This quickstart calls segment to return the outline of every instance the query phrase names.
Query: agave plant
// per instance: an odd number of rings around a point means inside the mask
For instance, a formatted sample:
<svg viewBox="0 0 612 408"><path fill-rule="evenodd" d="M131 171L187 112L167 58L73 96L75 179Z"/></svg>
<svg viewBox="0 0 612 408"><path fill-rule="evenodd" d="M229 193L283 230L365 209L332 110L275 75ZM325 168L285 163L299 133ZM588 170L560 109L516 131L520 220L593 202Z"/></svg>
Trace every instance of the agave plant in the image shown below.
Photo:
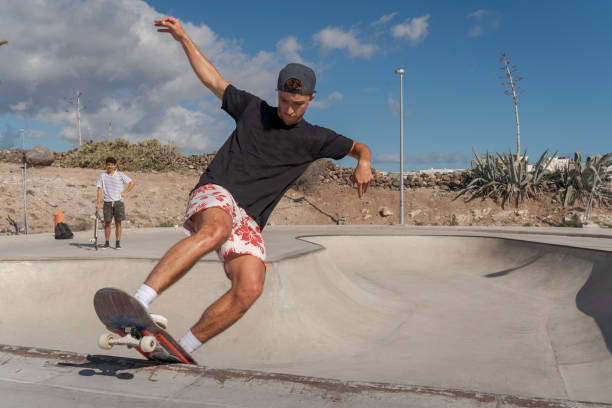
<svg viewBox="0 0 612 408"><path fill-rule="evenodd" d="M472 179L470 183L456 195L454 200L467 193L471 193L470 201L478 197L490 197L496 201L501 199L502 208L508 202L514 199L516 208L524 199L535 198L541 193L542 186L547 182L546 177L549 173L548 167L554 156L548 158L548 149L543 153L537 163L530 169L527 160L526 152L518 161L512 153L497 153L497 159L487 152L485 156L481 157L473 150L475 157L471 167L468 171Z"/></svg>
<svg viewBox="0 0 612 408"><path fill-rule="evenodd" d="M587 157L586 162L582 162L582 153L576 152L574 156L574 164L570 165L556 173L553 179L559 188L560 199L565 207L572 205L578 200L587 208L587 212L592 208L592 204L596 202L601 206L609 207L612 206L612 189L604 183L612 174L612 153Z"/></svg>

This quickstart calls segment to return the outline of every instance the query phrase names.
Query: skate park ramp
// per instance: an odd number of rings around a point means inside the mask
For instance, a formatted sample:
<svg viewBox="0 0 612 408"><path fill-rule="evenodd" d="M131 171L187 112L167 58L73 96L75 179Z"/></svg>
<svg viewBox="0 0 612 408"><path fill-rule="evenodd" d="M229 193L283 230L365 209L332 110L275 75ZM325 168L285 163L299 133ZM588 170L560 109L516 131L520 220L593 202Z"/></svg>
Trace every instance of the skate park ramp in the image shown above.
<svg viewBox="0 0 612 408"><path fill-rule="evenodd" d="M489 237L405 236L315 236L302 238L316 245L314 250L298 256L276 260L268 272L263 295L243 319L194 354L195 358L207 367L242 369L353 381L404 384L541 398L612 403L612 252L608 252ZM93 311L92 298L98 288L110 286L133 292L155 264L155 259L135 259L10 260L0 263L1 344L131 357L138 355L121 347L106 352L96 348L97 337L105 331ZM179 338L202 313L204 308L230 288L219 262L199 262L191 272L156 300L151 310L169 317L169 331Z"/></svg>

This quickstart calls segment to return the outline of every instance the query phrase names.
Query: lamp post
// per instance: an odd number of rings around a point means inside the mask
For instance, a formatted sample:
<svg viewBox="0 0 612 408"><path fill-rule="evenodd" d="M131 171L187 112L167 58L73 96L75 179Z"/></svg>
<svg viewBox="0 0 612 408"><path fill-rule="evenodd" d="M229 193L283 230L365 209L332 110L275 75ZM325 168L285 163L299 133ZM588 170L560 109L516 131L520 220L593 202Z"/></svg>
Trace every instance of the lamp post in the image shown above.
<svg viewBox="0 0 612 408"><path fill-rule="evenodd" d="M404 69L396 69L394 73L400 76L400 224L404 226L404 190L403 167L404 145L404 126L403 103L403 79Z"/></svg>

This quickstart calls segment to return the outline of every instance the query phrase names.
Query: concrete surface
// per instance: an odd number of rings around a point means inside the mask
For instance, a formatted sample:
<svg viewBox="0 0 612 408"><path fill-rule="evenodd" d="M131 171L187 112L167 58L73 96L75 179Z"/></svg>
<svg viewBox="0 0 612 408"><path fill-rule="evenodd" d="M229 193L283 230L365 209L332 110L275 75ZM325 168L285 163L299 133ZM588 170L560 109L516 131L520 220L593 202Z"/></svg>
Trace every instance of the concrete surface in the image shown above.
<svg viewBox="0 0 612 408"><path fill-rule="evenodd" d="M117 286L133 292L165 250L184 235L172 229L128 230L122 240L123 250L94 251L88 241L91 232L78 233L73 241L55 241L49 235L0 238L0 344L13 345L0 347L0 394L16 406L33 406L27 401L53 401L52 406L69 406L64 390L71 389L77 401L99 406L109 397L119 406L132 406L138 401L149 406L171 402L173 406L402 406L577 406L575 401L612 404L612 230L508 228L333 227L273 227L264 232L272 267L268 272L263 295L242 320L193 355L206 367L151 366L132 359L139 355L123 348L104 353L96 348L96 339L103 330L92 308L93 293L102 286ZM209 256L153 304L152 311L168 316L171 332L178 337L198 318L204 307L230 287L215 256Z"/></svg>

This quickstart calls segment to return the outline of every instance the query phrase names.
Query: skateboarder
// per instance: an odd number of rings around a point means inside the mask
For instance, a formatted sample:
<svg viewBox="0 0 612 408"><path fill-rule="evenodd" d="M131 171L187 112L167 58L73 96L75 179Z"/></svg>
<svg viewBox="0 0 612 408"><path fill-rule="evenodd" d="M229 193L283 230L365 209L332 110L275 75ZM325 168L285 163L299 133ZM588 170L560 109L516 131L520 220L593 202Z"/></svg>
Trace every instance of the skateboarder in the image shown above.
<svg viewBox="0 0 612 408"><path fill-rule="evenodd" d="M116 249L121 249L120 241L122 229L121 225L121 221L125 219L125 210L123 198L135 185L134 181L121 171L116 170L117 160L112 157L108 157L105 162L106 171L99 176L97 183L97 195L96 214L102 205L103 211L103 215L105 226L105 243L101 248L110 248L109 241L111 229L111 221L115 218L116 244ZM127 184L127 188L123 189L125 184Z"/></svg>
<svg viewBox="0 0 612 408"><path fill-rule="evenodd" d="M271 212L285 192L312 162L320 158L340 159L348 154L359 161L351 180L351 186L357 185L359 198L365 193L372 179L370 150L367 146L340 135L326 128L312 125L302 118L315 94L315 73L303 64L289 64L280 71L277 84L278 107L269 106L265 101L228 83L200 51L185 32L177 18L166 17L155 21L158 31L168 33L181 44L196 75L207 88L222 101L222 107L236 122L236 128L223 145L190 194L183 226L191 235L175 245L166 253L134 295L147 308L156 297L188 272L191 267L206 253L215 250L224 263L225 273L232 283L231 289L206 309L198 322L180 339L179 343L190 353L241 318L262 292L266 268L266 253L261 233Z"/></svg>

